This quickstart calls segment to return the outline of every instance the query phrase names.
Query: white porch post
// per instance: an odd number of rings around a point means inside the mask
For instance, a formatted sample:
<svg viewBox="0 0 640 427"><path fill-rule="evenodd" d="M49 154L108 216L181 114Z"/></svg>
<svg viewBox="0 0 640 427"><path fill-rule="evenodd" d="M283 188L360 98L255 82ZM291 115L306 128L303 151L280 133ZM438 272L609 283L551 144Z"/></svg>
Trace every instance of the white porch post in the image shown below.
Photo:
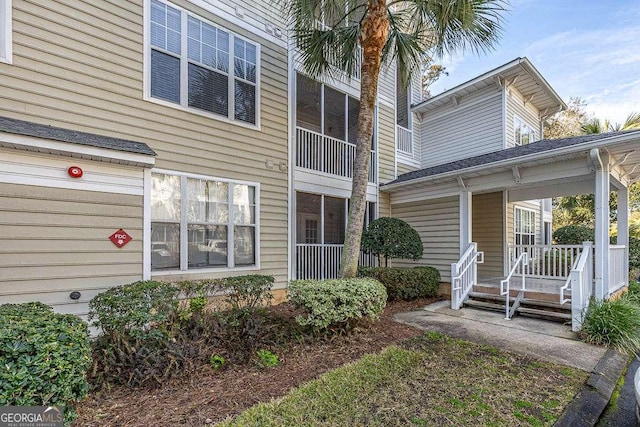
<svg viewBox="0 0 640 427"><path fill-rule="evenodd" d="M627 187L624 188L617 190L617 197L618 201L617 212L617 237L616 244L625 246L624 255L624 263L623 270L626 287L629 279L628 275L629 267L629 192Z"/></svg>
<svg viewBox="0 0 640 427"><path fill-rule="evenodd" d="M460 199L459 203L460 213L460 257L464 254L472 241L472 192L464 190L460 192Z"/></svg>
<svg viewBox="0 0 640 427"><path fill-rule="evenodd" d="M609 273L609 267L608 263L609 257L609 197L610 193L609 160L608 155L601 156L598 149L592 149L590 155L595 168L595 257L595 298L602 300L605 296L605 291L608 287Z"/></svg>

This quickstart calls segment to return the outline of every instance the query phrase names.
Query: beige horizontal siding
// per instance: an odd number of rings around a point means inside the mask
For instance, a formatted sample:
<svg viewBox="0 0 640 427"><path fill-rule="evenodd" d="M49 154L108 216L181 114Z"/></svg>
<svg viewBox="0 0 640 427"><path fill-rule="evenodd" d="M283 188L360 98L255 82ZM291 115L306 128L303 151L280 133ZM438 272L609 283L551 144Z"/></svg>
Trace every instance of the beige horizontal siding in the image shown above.
<svg viewBox="0 0 640 427"><path fill-rule="evenodd" d="M391 216L391 212L390 193L381 192L379 193L378 212L378 217L387 217Z"/></svg>
<svg viewBox="0 0 640 427"><path fill-rule="evenodd" d="M288 183L286 171L267 167L267 159L276 164L288 161L288 114L287 77L288 59L286 50L184 0L172 1L178 6L189 10L233 32L260 44L260 128L254 128L143 100L143 65L144 53L143 0L124 1L114 0L79 2L72 0L50 1L13 1L13 64L0 64L0 115L70 129L144 142L157 152L156 164L158 168L224 178L257 182L261 185L260 214L261 269L250 272L275 275L278 287L285 287L287 279L287 225ZM62 213L64 202L53 200L49 207L61 226L49 227L36 223L43 212L23 201L16 209L26 211L14 232L14 236L22 247L28 248L29 235L36 229L54 241L64 238L65 230L76 214L92 215L96 213L96 206L73 206L73 213ZM112 211L107 207L102 222L82 224L75 228L82 241L79 246L91 251L91 239L98 241L107 229L118 224L128 225L137 219L121 216L123 208L115 204ZM282 17L270 3L240 3L244 11L265 22ZM138 271L124 270L121 276L114 274L110 283L119 281L119 277L130 279L142 273L141 246L137 257L131 257ZM57 278L62 267L52 264L45 273ZM0 223L0 230L11 228L11 224ZM56 246L48 241L42 247ZM236 274L222 272L216 275Z"/></svg>
<svg viewBox="0 0 640 427"><path fill-rule="evenodd" d="M394 109L381 103L378 107L378 144L379 180L381 184L395 179L395 113Z"/></svg>
<svg viewBox="0 0 640 427"><path fill-rule="evenodd" d="M478 250L484 252L484 263L478 265L478 276L481 278L499 277L503 276L503 268L504 228L503 224L504 218L503 192L496 192L494 193L482 194L474 195L472 201L472 208L473 212L472 221L472 240L478 244Z"/></svg>
<svg viewBox="0 0 640 427"><path fill-rule="evenodd" d="M33 301L37 300L54 305L58 311L83 314L88 309L86 305L92 295L111 286L142 279L143 199L139 196L0 183L0 303ZM120 250L107 238L121 227L134 239ZM78 303L73 301L67 296L73 290L81 290L82 296Z"/></svg>
<svg viewBox="0 0 640 427"><path fill-rule="evenodd" d="M457 197L449 197L421 202L397 205L393 204L391 208L393 217L404 220L417 230L421 237L424 248L424 253L422 259L415 262L410 260L393 260L393 266L411 267L418 265L428 265L437 268L440 272L443 281L451 281L451 263L456 262L460 257L459 242L459 230L460 226L459 213L459 201Z"/></svg>

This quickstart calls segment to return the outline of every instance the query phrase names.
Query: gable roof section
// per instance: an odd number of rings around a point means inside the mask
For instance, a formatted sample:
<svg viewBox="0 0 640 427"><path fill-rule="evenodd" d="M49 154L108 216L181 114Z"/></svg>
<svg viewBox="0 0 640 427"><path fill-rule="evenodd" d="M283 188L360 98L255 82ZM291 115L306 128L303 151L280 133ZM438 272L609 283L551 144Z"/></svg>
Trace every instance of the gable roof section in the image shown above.
<svg viewBox="0 0 640 427"><path fill-rule="evenodd" d="M412 107L412 111L416 113L426 113L446 105L450 105L453 100L498 83L511 85L517 89L525 98L529 98L534 105L540 110L543 116L550 115L567 108L566 104L527 58L519 58L512 61L483 74L442 93L428 99Z"/></svg>
<svg viewBox="0 0 640 427"><path fill-rule="evenodd" d="M386 190L418 182L453 176L458 176L475 171L494 168L545 157L552 157L560 152L573 151L578 152L588 148L594 148L602 143L623 144L627 140L636 139L640 142L640 131L634 130L592 135L586 135L568 138L552 140L542 140L525 145L510 148L448 163L407 173L397 177L394 181L381 185L381 189Z"/></svg>
<svg viewBox="0 0 640 427"><path fill-rule="evenodd" d="M151 156L157 155L147 144L128 140L110 137L56 127L20 120L3 117L0 117L0 133L8 133L69 143L98 148Z"/></svg>

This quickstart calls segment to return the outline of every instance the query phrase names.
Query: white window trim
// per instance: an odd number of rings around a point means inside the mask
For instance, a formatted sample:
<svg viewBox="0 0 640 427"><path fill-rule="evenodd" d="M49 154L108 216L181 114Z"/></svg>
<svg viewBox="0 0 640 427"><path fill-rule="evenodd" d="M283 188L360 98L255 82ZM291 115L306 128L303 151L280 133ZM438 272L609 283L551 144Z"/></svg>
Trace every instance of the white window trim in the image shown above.
<svg viewBox="0 0 640 427"><path fill-rule="evenodd" d="M514 114L513 123L513 132L514 146L527 145L537 140L536 132L535 129L519 116ZM521 129L526 126L530 131L530 141L526 144L522 144L522 130L520 134L520 140L516 140L516 121L520 121L521 125Z"/></svg>
<svg viewBox="0 0 640 427"><path fill-rule="evenodd" d="M196 18L215 27L223 30L230 34L230 49L229 56L231 62L233 59L233 39L237 37L239 39L252 44L256 46L256 80L255 85L256 91L255 124L249 123L191 107L157 98L151 97L151 56L150 29L150 20L151 0L145 0L143 15L144 23L143 27L144 32L143 39L144 46L143 63L144 71L143 82L143 100L167 107L247 128L257 130L261 130L261 46L258 42L242 36L231 31L217 23L211 21L202 16L185 9L165 0L156 0L158 1ZM181 64L181 97L186 87L186 76L182 75L185 67L182 66L183 56L187 54L184 45L180 56ZM230 66L229 73L233 80L229 82L235 83L235 78L232 73L233 67ZM229 90L231 95L234 85L230 84Z"/></svg>
<svg viewBox="0 0 640 427"><path fill-rule="evenodd" d="M523 235L534 236L534 244L539 244L538 239L537 231L536 230L537 224L536 220L537 216L537 212L533 209L523 207L519 206L514 206L514 210L513 225L514 228L513 243L516 244L516 237L518 234L522 236ZM518 232L517 227L517 223L516 218L518 210L522 211L531 212L533 215L533 222L532 220L533 228L533 233L528 233ZM519 244L522 245L522 243Z"/></svg>
<svg viewBox="0 0 640 427"><path fill-rule="evenodd" d="M197 174L154 168L148 172L148 176L145 176L145 193L144 197L145 203L145 224L144 241L143 245L145 250L143 258L144 264L144 273L145 277L156 277L170 275L203 274L225 272L255 271L261 269L260 262L260 183L256 182L215 177ZM178 176L189 178L215 181L236 184L252 186L255 188L255 246L254 250L255 254L255 264L249 266L227 267L216 267L208 268L188 269L188 266L184 269L151 270L151 225L152 221L150 208L151 206L151 187L150 182L152 173ZM181 258L187 254L182 251L183 245L182 236L180 242L181 252ZM182 219L180 223L182 225Z"/></svg>
<svg viewBox="0 0 640 427"><path fill-rule="evenodd" d="M12 54L12 0L0 0L0 9L3 9L4 20L0 25L0 62L5 63L12 64L13 59Z"/></svg>

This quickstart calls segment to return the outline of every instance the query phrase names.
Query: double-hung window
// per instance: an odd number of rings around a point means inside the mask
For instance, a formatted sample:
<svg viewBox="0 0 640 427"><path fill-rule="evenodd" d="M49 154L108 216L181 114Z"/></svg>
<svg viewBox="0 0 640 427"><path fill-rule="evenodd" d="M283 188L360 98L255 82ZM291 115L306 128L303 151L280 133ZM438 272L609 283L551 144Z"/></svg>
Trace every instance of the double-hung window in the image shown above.
<svg viewBox="0 0 640 427"><path fill-rule="evenodd" d="M0 62L12 63L12 0L0 0Z"/></svg>
<svg viewBox="0 0 640 427"><path fill-rule="evenodd" d="M259 45L237 35L186 11L159 0L151 0L150 6L149 39L149 93L151 98L164 101L207 114L255 125L258 120Z"/></svg>
<svg viewBox="0 0 640 427"><path fill-rule="evenodd" d="M206 177L167 173L153 173L151 183L151 270L195 270L205 268L231 268L257 265L257 244L258 204L259 192L257 184L232 181Z"/></svg>
<svg viewBox="0 0 640 427"><path fill-rule="evenodd" d="M535 134L534 130L518 117L514 117L514 141L515 145L525 145L531 142L535 141Z"/></svg>
<svg viewBox="0 0 640 427"><path fill-rule="evenodd" d="M536 211L516 207L514 212L515 218L515 245L534 245L536 238Z"/></svg>

